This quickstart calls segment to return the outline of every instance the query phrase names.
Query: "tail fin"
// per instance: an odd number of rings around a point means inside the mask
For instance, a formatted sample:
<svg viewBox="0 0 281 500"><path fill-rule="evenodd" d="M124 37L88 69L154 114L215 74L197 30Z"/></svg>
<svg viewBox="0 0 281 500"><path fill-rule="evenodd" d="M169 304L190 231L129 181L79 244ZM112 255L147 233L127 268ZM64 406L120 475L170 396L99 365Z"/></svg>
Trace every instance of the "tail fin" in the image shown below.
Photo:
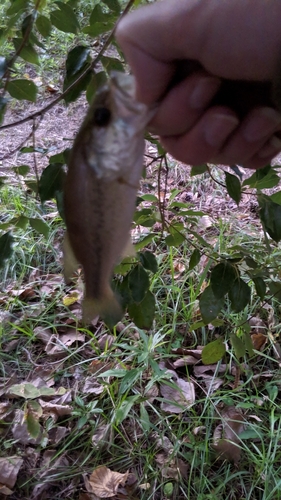
<svg viewBox="0 0 281 500"><path fill-rule="evenodd" d="M109 327L113 327L116 323L122 319L124 313L120 304L116 296L109 286L106 292L101 299L96 299L86 296L83 301L82 307L83 317L83 322L88 325L96 316L101 316L102 318Z"/></svg>
<svg viewBox="0 0 281 500"><path fill-rule="evenodd" d="M67 232L65 232L64 240L63 245L64 268L64 278L66 283L70 282L73 275L77 269L79 265L75 257L72 249L70 244L69 237Z"/></svg>

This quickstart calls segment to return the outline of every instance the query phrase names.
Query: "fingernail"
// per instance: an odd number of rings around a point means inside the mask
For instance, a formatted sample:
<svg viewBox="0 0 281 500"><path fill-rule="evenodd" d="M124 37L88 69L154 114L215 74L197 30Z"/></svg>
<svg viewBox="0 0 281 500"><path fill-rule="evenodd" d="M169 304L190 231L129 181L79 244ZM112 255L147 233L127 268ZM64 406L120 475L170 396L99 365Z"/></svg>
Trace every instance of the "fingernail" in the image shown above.
<svg viewBox="0 0 281 500"><path fill-rule="evenodd" d="M271 156L273 157L281 151L281 141L278 137L274 136L273 136L269 142L264 146L258 154L259 157L261 158L265 158Z"/></svg>
<svg viewBox="0 0 281 500"><path fill-rule="evenodd" d="M276 127L281 123L281 115L276 111L272 108L268 107L264 107L266 108L261 108L245 127L242 133L245 139L249 142L253 142L261 140L266 137Z"/></svg>
<svg viewBox="0 0 281 500"><path fill-rule="evenodd" d="M208 124L205 128L205 139L208 144L213 147L220 147L231 132L236 128L239 123L239 119L231 115L219 114L213 114Z"/></svg>
<svg viewBox="0 0 281 500"><path fill-rule="evenodd" d="M189 99L190 107L193 109L200 109L205 107L218 89L220 85L221 81L217 78L209 77L205 77L200 79L191 94Z"/></svg>

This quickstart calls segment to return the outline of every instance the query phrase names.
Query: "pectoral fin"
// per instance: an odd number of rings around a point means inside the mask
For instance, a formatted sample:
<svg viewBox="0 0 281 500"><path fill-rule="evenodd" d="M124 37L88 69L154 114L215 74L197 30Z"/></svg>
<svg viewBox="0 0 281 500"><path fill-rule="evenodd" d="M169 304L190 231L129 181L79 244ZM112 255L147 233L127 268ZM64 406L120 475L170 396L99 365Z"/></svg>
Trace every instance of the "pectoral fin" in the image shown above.
<svg viewBox="0 0 281 500"><path fill-rule="evenodd" d="M134 246L132 242L130 236L129 238L126 245L123 250L121 255L121 259L125 258L126 257L135 257L136 255L136 251Z"/></svg>
<svg viewBox="0 0 281 500"><path fill-rule="evenodd" d="M82 303L83 321L86 324L90 324L97 316L101 316L106 323L109 327L113 327L116 323L122 319L124 313L120 304L116 296L112 290L109 285L108 288L100 299L91 298L86 296Z"/></svg>
<svg viewBox="0 0 281 500"><path fill-rule="evenodd" d="M70 244L69 237L67 232L65 232L64 240L63 245L64 268L64 278L66 283L70 282L73 275L77 270L79 266L79 264L76 259Z"/></svg>

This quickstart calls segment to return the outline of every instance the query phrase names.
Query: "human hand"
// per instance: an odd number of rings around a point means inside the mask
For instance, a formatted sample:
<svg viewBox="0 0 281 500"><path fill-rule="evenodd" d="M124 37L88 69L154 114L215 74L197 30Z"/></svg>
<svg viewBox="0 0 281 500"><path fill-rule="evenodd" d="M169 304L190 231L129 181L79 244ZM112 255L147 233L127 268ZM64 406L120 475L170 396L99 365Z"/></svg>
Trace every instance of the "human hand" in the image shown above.
<svg viewBox="0 0 281 500"><path fill-rule="evenodd" d="M124 17L117 27L116 37L123 50L137 80L137 98L152 106L158 103L158 109L150 125L150 129L160 136L163 146L176 158L188 164L198 164L205 162L229 164L238 163L251 168L264 167L281 149L281 140L277 137L281 127L281 116L270 100L270 84L281 71L281 32L280 27L281 3L274 0L237 0L233 2L223 2L215 0L164 0L140 9ZM189 61L196 61L195 69L177 82L175 76L179 67ZM238 102L243 103L244 113L235 106Z"/></svg>

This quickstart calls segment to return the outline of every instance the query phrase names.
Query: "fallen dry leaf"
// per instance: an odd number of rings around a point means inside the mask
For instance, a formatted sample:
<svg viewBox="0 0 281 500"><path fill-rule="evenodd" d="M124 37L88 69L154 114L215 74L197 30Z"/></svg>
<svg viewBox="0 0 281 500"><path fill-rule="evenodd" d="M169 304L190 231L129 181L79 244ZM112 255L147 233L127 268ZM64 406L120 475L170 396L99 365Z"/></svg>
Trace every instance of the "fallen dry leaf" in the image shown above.
<svg viewBox="0 0 281 500"><path fill-rule="evenodd" d="M239 436L243 431L245 426L244 423L244 416L239 410L234 407L229 407L221 413L222 423L217 426L214 432L213 439L213 447L216 452L219 456L219 458L228 460L235 463L239 462L241 451L239 444Z"/></svg>
<svg viewBox="0 0 281 500"><path fill-rule="evenodd" d="M9 488L13 488L16 482L17 476L20 469L23 463L23 459L17 456L8 457L0 458L0 484L5 486Z"/></svg>
<svg viewBox="0 0 281 500"><path fill-rule="evenodd" d="M74 304L80 300L81 296L81 292L77 290L75 290L68 294L63 297L63 304L68 307Z"/></svg>
<svg viewBox="0 0 281 500"><path fill-rule="evenodd" d="M198 359L191 355L187 356L185 356L173 362L173 366L175 369L181 367L189 365L193 365L197 363L198 363Z"/></svg>
<svg viewBox="0 0 281 500"><path fill-rule="evenodd" d="M55 403L43 401L44 400L39 399L38 401L42 408L43 412L43 417L45 420L51 417L54 421L55 423L59 417L67 415L71 415L72 411L72 407L67 405L60 405Z"/></svg>
<svg viewBox="0 0 281 500"><path fill-rule="evenodd" d="M102 351L106 350L110 348L112 344L115 340L114 336L109 334L104 334L98 339L98 343L99 347L101 350Z"/></svg>
<svg viewBox="0 0 281 500"><path fill-rule="evenodd" d="M85 334L83 334L74 329L69 329L68 332L59 336L59 340L67 347L78 341L84 343L85 341Z"/></svg>
<svg viewBox="0 0 281 500"><path fill-rule="evenodd" d="M13 491L9 489L9 488L4 485L0 484L0 495L9 496L13 494Z"/></svg>
<svg viewBox="0 0 281 500"><path fill-rule="evenodd" d="M82 393L87 394L97 394L95 395L101 394L104 390L104 386L98 382L95 375L87 377L86 378L82 389Z"/></svg>
<svg viewBox="0 0 281 500"><path fill-rule="evenodd" d="M37 339L41 340L44 344L48 344L49 341L53 334L52 335L52 330L49 328L44 328L39 326L34 328L33 332Z"/></svg>
<svg viewBox="0 0 281 500"><path fill-rule="evenodd" d="M162 478L179 480L181 476L185 478L187 475L188 466L183 460L176 458L178 457L173 457L169 454L164 452L162 453L158 453L155 457L156 463L161 469Z"/></svg>
<svg viewBox="0 0 281 500"><path fill-rule="evenodd" d="M124 473L124 474L110 470L105 466L100 466L93 471L88 480L88 485L85 484L87 490L87 486L91 488L88 491L96 495L101 498L107 498L114 497L116 494L119 485L125 486L124 485L128 477L129 472Z"/></svg>
<svg viewBox="0 0 281 500"><path fill-rule="evenodd" d="M160 390L161 394L167 401L161 402L161 409L166 412L171 413L181 413L191 406L195 400L195 393L194 384L177 377L175 371L176 379L170 385L166 384L160 384Z"/></svg>
<svg viewBox="0 0 281 500"><path fill-rule="evenodd" d="M251 341L252 339L253 348L256 350L261 351L263 350L268 339L267 336L261 333L255 333L251 335Z"/></svg>

